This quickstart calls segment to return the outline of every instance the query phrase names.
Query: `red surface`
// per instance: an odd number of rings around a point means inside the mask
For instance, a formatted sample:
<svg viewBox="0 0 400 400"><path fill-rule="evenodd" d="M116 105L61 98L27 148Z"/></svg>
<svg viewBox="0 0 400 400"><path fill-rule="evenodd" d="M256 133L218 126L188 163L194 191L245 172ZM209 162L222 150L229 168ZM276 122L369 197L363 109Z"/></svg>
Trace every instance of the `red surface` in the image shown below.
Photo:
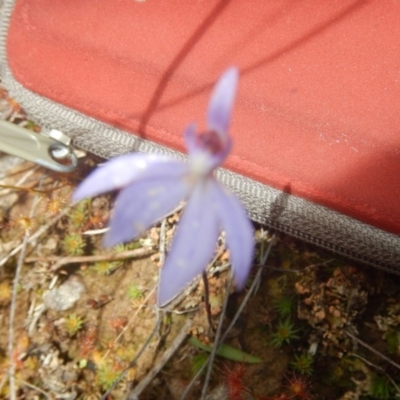
<svg viewBox="0 0 400 400"><path fill-rule="evenodd" d="M400 232L400 3L392 1L264 1L252 0L218 1L104 0L71 2L63 0L18 0L13 17L8 43L9 62L15 77L33 91L128 131L140 132L144 137L175 149L183 150L182 132L188 121L197 120L202 128L210 89L226 66L237 65L241 73L239 92L231 127L234 140L234 151L225 164L227 168L279 189L290 188L290 192L392 232Z"/></svg>

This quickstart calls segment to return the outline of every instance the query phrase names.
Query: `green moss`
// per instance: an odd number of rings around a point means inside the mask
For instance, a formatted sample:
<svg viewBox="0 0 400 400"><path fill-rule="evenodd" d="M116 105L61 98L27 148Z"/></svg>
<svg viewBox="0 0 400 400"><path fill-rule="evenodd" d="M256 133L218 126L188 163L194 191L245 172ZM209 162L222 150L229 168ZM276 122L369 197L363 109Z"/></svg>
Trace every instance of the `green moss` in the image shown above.
<svg viewBox="0 0 400 400"><path fill-rule="evenodd" d="M294 328L294 326L291 322L289 318L284 321L279 321L277 329L271 336L271 345L278 348L282 347L283 344L289 344L293 340L299 338L297 334L298 330Z"/></svg>
<svg viewBox="0 0 400 400"><path fill-rule="evenodd" d="M96 273L98 273L102 275L109 275L114 272L117 268L121 266L122 263L118 261L112 261L104 260L98 262L94 264L93 269Z"/></svg>
<svg viewBox="0 0 400 400"><path fill-rule="evenodd" d="M370 395L375 399L377 399L384 400L393 398L394 392L394 388L392 384L386 376L379 375L375 374L372 378L370 390Z"/></svg>
<svg viewBox="0 0 400 400"><path fill-rule="evenodd" d="M397 354L399 346L400 337L400 333L396 330L390 330L385 334L384 339L386 340L387 346L389 353L393 355Z"/></svg>
<svg viewBox="0 0 400 400"><path fill-rule="evenodd" d="M278 313L281 318L286 318L291 316L294 306L293 297L285 295L281 296L281 297L274 300L273 303L275 309Z"/></svg>
<svg viewBox="0 0 400 400"><path fill-rule="evenodd" d="M203 366L207 361L209 357L210 356L206 353L202 352L192 357L191 362L192 366L192 370L193 376L197 374L197 373Z"/></svg>
<svg viewBox="0 0 400 400"><path fill-rule="evenodd" d="M65 320L64 325L67 332L69 336L73 336L74 335L82 328L84 324L84 320L81 317L74 313L70 314L69 314Z"/></svg>
<svg viewBox="0 0 400 400"><path fill-rule="evenodd" d="M82 200L73 208L69 214L69 224L74 228L81 228L87 220L88 218L88 207L90 203L90 200Z"/></svg>
<svg viewBox="0 0 400 400"><path fill-rule="evenodd" d="M133 300L137 300L143 298L144 296L144 291L139 288L138 287L137 285L133 284L129 286L127 292L128 297Z"/></svg>
<svg viewBox="0 0 400 400"><path fill-rule="evenodd" d="M64 238L62 242L62 245L63 249L68 255L73 256L79 256L83 254L84 253L85 243L81 235L74 233L70 234L67 234Z"/></svg>
<svg viewBox="0 0 400 400"><path fill-rule="evenodd" d="M109 362L105 362L100 365L97 371L97 378L98 382L102 388L105 391L111 388L114 383L120 376L121 372L120 368L117 368Z"/></svg>
<svg viewBox="0 0 400 400"><path fill-rule="evenodd" d="M304 375L312 375L313 371L313 364L314 360L313 356L309 353L305 351L300 354L294 356L294 359L290 362L291 368L292 366L295 370Z"/></svg>

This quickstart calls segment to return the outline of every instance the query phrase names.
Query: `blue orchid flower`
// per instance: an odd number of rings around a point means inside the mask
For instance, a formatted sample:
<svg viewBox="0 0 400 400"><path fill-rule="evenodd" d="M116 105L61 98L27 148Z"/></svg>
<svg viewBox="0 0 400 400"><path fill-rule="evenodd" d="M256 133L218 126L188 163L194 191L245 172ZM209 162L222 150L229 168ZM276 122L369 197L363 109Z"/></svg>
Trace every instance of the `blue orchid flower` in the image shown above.
<svg viewBox="0 0 400 400"><path fill-rule="evenodd" d="M227 157L232 145L228 130L238 79L238 70L233 67L225 72L215 86L209 103L207 115L207 131L198 134L194 122L187 127L184 135L188 152L188 159L186 163L162 155L134 153L116 157L97 169L78 187L73 196L75 201L117 189L122 189L116 200L115 208L104 241L106 247L129 241L141 234L176 207L183 200L187 201L168 255L160 273L158 293L158 305L165 305L177 295L199 274L203 272L212 258L220 232L225 231L227 245L238 290L244 287L252 262L254 248L253 229L244 209L238 199L226 188L217 181L213 172Z"/></svg>

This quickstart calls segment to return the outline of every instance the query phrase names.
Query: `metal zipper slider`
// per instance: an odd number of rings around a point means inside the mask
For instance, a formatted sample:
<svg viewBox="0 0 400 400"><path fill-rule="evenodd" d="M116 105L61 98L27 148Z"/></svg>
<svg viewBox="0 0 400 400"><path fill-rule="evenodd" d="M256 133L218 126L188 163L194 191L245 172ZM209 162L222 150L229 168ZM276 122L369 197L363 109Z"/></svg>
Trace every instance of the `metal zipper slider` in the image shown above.
<svg viewBox="0 0 400 400"><path fill-rule="evenodd" d="M45 134L38 134L6 121L0 121L0 151L8 153L40 165L58 172L69 172L75 169L77 165L77 158L70 145L71 139L61 132L57 130L52 130Z"/></svg>

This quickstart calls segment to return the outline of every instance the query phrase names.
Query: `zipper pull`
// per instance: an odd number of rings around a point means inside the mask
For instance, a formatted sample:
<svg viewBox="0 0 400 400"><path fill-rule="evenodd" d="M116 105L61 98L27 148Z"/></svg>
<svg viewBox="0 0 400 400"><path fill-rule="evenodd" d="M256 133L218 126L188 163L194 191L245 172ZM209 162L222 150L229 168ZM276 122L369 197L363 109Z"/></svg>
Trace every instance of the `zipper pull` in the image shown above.
<svg viewBox="0 0 400 400"><path fill-rule="evenodd" d="M16 125L9 122L0 120L0 151L5 152L58 172L69 172L75 169L78 163L77 158L70 145L71 139L61 132L57 130L51 130L45 134L38 134Z"/></svg>

